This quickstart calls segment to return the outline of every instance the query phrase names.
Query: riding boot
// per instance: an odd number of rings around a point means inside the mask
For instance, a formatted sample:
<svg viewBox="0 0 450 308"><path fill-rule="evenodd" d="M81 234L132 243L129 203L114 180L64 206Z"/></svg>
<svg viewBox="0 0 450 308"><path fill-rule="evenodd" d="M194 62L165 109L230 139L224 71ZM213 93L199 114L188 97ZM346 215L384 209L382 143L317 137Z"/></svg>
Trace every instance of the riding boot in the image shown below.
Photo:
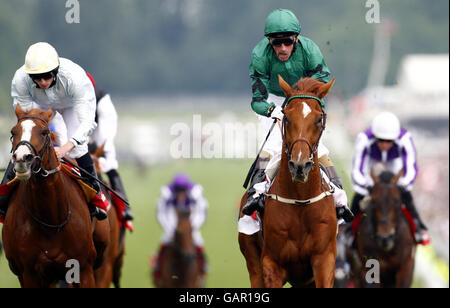
<svg viewBox="0 0 450 308"><path fill-rule="evenodd" d="M353 197L352 203L351 206L351 210L352 212L355 216L359 214L360 210L360 203L365 197L364 195L357 193L355 193Z"/></svg>
<svg viewBox="0 0 450 308"><path fill-rule="evenodd" d="M101 191L99 183L94 179L97 179L97 175L94 163L89 153L77 159L76 160L79 166L87 172L81 171L81 174L86 184L87 184L97 192L96 196L90 201L89 208L91 212L91 216L95 216L98 220L102 220L107 218L107 214L108 202L102 191Z"/></svg>
<svg viewBox="0 0 450 308"><path fill-rule="evenodd" d="M351 204L351 210L355 217L360 213L360 203L365 197L365 196L358 193L355 193ZM344 232L345 236L345 242L347 247L355 247L355 237L352 231L353 224L348 224L346 227Z"/></svg>
<svg viewBox="0 0 450 308"><path fill-rule="evenodd" d="M117 192L128 202L128 199L120 176L117 170L113 169L108 172L107 173L111 185L113 190ZM125 203L125 208L122 213L122 220L125 221L130 221L134 219L134 216L131 211L130 205L127 203Z"/></svg>
<svg viewBox="0 0 450 308"><path fill-rule="evenodd" d="M354 215L347 205L345 205L336 208L336 214L338 219L344 219L344 221L348 223L354 220ZM336 171L335 167L332 165L325 168L328 174L330 181L339 189L343 190L343 186L341 180Z"/></svg>
<svg viewBox="0 0 450 308"><path fill-rule="evenodd" d="M247 196L247 201L245 205L242 209L242 213L246 215L252 215L256 209L262 216L264 209L265 198L263 194L265 190L266 180L266 175L264 169L256 169L252 178L251 184Z"/></svg>
<svg viewBox="0 0 450 308"><path fill-rule="evenodd" d="M3 178L1 182L0 189L0 219L4 218L6 215L7 210L10 197L10 190L6 184L15 178L14 164L10 161L7 167Z"/></svg>
<svg viewBox="0 0 450 308"><path fill-rule="evenodd" d="M416 231L414 235L416 243L425 245L431 241L427 232L428 228L425 225L421 219L417 210L415 206L411 192L405 189L401 189L402 200L406 208L411 214L413 217L414 223L416 226Z"/></svg>

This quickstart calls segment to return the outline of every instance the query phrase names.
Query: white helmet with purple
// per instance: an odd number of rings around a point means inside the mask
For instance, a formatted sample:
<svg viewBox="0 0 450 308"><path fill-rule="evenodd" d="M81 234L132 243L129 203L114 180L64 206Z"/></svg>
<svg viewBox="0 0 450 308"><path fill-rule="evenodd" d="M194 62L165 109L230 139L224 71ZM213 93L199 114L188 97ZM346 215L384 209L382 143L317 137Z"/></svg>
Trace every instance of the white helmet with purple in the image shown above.
<svg viewBox="0 0 450 308"><path fill-rule="evenodd" d="M400 122L396 115L390 112L385 111L379 114L374 118L371 127L373 135L378 139L387 140L394 140L398 138L400 134L401 130Z"/></svg>

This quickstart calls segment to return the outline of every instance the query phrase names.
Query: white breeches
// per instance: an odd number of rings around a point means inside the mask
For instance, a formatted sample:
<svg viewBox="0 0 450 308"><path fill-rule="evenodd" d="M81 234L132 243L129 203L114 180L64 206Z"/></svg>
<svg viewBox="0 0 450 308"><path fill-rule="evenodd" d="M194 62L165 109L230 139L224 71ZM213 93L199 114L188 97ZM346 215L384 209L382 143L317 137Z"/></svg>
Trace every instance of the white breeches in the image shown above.
<svg viewBox="0 0 450 308"><path fill-rule="evenodd" d="M54 132L57 138L57 142L60 147L67 143L69 139L77 130L80 125L77 115L74 108L67 108L62 110L53 110L55 111L54 117L51 122L54 128ZM72 150L67 154L70 158L75 159L79 158L88 153L88 146L87 142L80 145L76 144L73 150Z"/></svg>
<svg viewBox="0 0 450 308"><path fill-rule="evenodd" d="M99 148L104 144L104 156L100 160L100 165L102 172L106 173L112 170L118 170L119 164L116 155L116 150L114 140L117 134L118 120L117 113L111 100L109 95L105 95L98 103L97 110L98 120L97 127L92 135L92 139Z"/></svg>

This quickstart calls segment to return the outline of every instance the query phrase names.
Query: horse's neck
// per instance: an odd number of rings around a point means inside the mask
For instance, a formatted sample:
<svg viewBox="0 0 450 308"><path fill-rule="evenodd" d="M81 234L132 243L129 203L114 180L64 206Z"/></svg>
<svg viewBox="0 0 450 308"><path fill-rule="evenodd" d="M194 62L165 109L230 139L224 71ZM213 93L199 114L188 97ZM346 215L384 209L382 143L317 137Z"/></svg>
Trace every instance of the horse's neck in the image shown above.
<svg viewBox="0 0 450 308"><path fill-rule="evenodd" d="M276 193L285 198L300 200L310 199L322 193L321 177L317 154L314 155L314 168L309 172L308 179L307 183L294 183L288 166L288 159L283 149L283 153L278 174L276 180L275 185Z"/></svg>
<svg viewBox="0 0 450 308"><path fill-rule="evenodd" d="M182 220L184 221L179 220L178 223L176 233L174 239L175 244L181 248L181 249L186 250L192 249L193 250L194 245L192 235L192 228L187 226L187 225L191 222Z"/></svg>
<svg viewBox="0 0 450 308"><path fill-rule="evenodd" d="M24 186L25 192L22 197L25 204L31 211L36 216L48 223L57 224L64 220L67 214L67 206L69 201L66 184L63 178L65 176L60 172L58 172L45 178L40 176L30 179L27 183L20 184Z"/></svg>

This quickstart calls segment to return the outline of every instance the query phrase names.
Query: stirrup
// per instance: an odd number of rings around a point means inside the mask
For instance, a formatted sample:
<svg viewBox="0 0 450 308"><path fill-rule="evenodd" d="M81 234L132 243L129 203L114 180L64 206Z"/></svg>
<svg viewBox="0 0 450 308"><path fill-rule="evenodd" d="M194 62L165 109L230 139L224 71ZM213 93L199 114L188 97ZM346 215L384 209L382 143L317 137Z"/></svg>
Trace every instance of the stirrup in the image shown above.
<svg viewBox="0 0 450 308"><path fill-rule="evenodd" d="M95 208L95 209L91 211L91 215L96 217L99 220L103 220L107 218L107 212L109 203L102 191L99 191L90 202L90 205Z"/></svg>
<svg viewBox="0 0 450 308"><path fill-rule="evenodd" d="M95 217L96 218L100 221L106 219L108 217L106 212L103 209L96 207L95 208L91 213L91 217Z"/></svg>
<svg viewBox="0 0 450 308"><path fill-rule="evenodd" d="M127 207L123 210L122 215L122 221L132 221L134 219L134 215L132 213L130 208Z"/></svg>
<svg viewBox="0 0 450 308"><path fill-rule="evenodd" d="M350 209L346 206L344 206L336 208L336 212L337 218L340 218L344 219L345 222L348 223L352 222L354 218L354 215Z"/></svg>
<svg viewBox="0 0 450 308"><path fill-rule="evenodd" d="M256 211L258 211L262 216L264 209L264 203L265 201L263 195L258 196L260 197L254 198L253 197L252 201L246 203L246 204L242 209L242 213L246 215L250 216Z"/></svg>
<svg viewBox="0 0 450 308"><path fill-rule="evenodd" d="M247 202L242 209L242 213L249 216L253 214L253 212L257 210L258 200L258 198L253 198L253 195L251 201L247 200Z"/></svg>

